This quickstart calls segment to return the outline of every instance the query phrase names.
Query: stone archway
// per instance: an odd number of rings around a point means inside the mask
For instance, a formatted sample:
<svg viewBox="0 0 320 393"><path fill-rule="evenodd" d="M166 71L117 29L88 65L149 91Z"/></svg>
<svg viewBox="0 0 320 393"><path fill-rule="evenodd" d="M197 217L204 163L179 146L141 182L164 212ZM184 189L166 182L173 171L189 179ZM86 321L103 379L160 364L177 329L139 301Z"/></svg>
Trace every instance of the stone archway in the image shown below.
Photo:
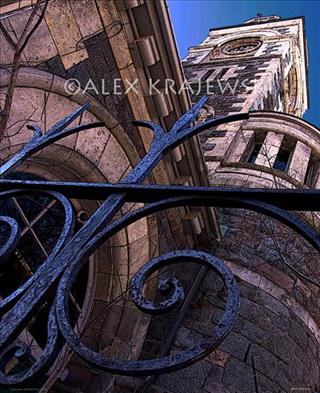
<svg viewBox="0 0 320 393"><path fill-rule="evenodd" d="M106 126L89 130L65 138L45 148L26 161L18 170L37 174L49 180L104 182L117 182L127 174L138 161L139 157L133 143L115 118L93 98L80 92L70 97L64 89L64 79L42 72L23 68L20 73L15 89L11 114L8 124L8 129L2 144L2 160L6 159L17 152L31 137L32 133L25 127L26 123L37 125L45 132L58 121L72 112L85 102L90 102L90 109L81 116L80 124L103 121ZM96 318L97 314L102 314L108 302L119 294L127 284L129 277L154 254L157 234L156 225L153 221L145 218L129 226L113 237L107 245L96 252L91 263L90 278L87 289L87 299L80 328L85 328L92 318ZM100 326L95 329L91 324L84 334L84 341L96 347L102 334L108 332L109 338L116 338L118 344L124 344L126 339L136 331L140 331L135 343L135 351L139 352L148 324L148 318L141 318L131 307L121 305L105 315L95 326ZM52 368L50 377L45 388L49 388L68 364L68 384L80 384L93 372L81 365L82 374L80 375L80 365L76 357L66 350L56 362L56 367ZM90 201L74 201L79 209L85 211L88 215L98 207L99 203ZM1 80L4 91L8 81L7 74ZM71 125L78 125L80 121L75 121ZM138 206L129 206L132 210ZM120 329L123 335L117 334Z"/></svg>

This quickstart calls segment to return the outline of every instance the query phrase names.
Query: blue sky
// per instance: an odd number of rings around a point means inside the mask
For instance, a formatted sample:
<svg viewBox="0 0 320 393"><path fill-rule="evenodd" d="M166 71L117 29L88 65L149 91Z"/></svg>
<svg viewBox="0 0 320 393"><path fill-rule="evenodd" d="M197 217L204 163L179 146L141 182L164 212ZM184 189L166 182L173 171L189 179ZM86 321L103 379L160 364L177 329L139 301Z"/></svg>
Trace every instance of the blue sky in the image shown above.
<svg viewBox="0 0 320 393"><path fill-rule="evenodd" d="M188 47L199 44L207 35L210 28L213 28L236 24L241 24L246 20L255 16L259 13L266 15L278 15L284 18L289 18L299 16L304 16L305 20L309 59L309 109L305 114L303 118L319 127L320 123L320 27L319 19L320 13L320 0L302 0L298 1L286 0L262 0L258 1L254 0L168 0L169 9L176 36L179 51L182 58L187 54Z"/></svg>

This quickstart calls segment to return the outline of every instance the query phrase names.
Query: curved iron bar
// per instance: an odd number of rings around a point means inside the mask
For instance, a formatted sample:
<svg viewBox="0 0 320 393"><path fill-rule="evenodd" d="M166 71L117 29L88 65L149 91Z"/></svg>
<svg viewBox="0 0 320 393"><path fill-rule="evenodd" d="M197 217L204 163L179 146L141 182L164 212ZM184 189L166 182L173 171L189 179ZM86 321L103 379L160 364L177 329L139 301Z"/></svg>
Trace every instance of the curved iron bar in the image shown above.
<svg viewBox="0 0 320 393"><path fill-rule="evenodd" d="M178 354L148 361L117 361L105 357L101 354L97 353L82 343L73 330L68 317L68 293L82 265L74 261L67 269L59 285L57 293L57 313L60 329L67 342L78 355L91 364L110 372L125 375L148 375L174 371L188 366L204 357L220 344L223 339L232 328L239 302L236 286L233 281L227 299L232 301L227 315L229 315L228 323L221 323L224 327L223 332L213 331L210 339L199 342L196 346ZM117 220L104 229L81 251L80 260L85 261L92 252L106 240L124 228L138 220L149 215L165 209L187 205L244 208L268 215L289 226L304 236L320 251L320 237L312 228L297 217L269 204L263 204L254 200L221 199L213 196L193 197L179 197L155 202L134 211ZM142 297L141 292L147 276L156 270L167 265L169 260L175 262L191 261L205 264L209 254L199 256L197 251L187 251L165 254L144 265L131 281L131 295L138 308L150 314L169 311L183 300L183 292L181 286L176 280L173 284L173 294L162 304L155 305ZM232 277L225 265L222 269L223 263L213 256L214 260L206 265L215 271L216 264L220 266L225 275L221 275L225 282L226 277Z"/></svg>
<svg viewBox="0 0 320 393"><path fill-rule="evenodd" d="M224 263L217 258L204 252L189 250L181 250L157 257L145 264L135 275L131 281L130 290L132 299L139 309L150 314L161 314L170 311L181 303L184 298L183 290L180 283L176 279L170 282L173 290L169 298L159 304L155 304L145 299L142 294L142 289L148 277L154 272L171 264L192 262L204 265L216 272L223 281L227 291L226 310L208 339L201 340L193 347L181 352L161 358L146 360L117 360L105 357L103 354L96 352L82 343L74 332L70 323L68 308L68 294L72 283L75 279L78 265L74 270L68 268L60 283L57 294L57 314L60 330L68 343L75 352L85 360L97 367L116 374L138 376L172 372L191 365L206 356L221 344L232 328L239 309L239 291L233 275Z"/></svg>
<svg viewBox="0 0 320 393"><path fill-rule="evenodd" d="M102 205L92 215L78 232L72 236L70 223L64 227L65 231L55 251L39 269L31 279L15 292L9 302L0 303L0 312L4 315L0 325L0 356L10 348L37 308L49 299L53 290L55 295L48 322L48 342L40 358L27 370L22 374L8 375L0 372L0 384L5 385L16 385L44 372L53 361L58 347L58 336L61 332L65 341L84 359L100 368L120 374L135 375L158 374L183 368L202 358L219 345L228 334L237 315L239 304L239 293L232 274L226 266L216 258L206 253L188 250L167 254L154 259L141 268L131 281L131 295L138 308L149 313L157 313L166 312L179 305L183 299L183 289L176 278L160 283L159 290L163 293L170 289L168 297L163 303L153 304L142 297L142 288L147 278L153 271L176 262L189 261L204 264L221 276L227 289L226 311L210 338L199 343L193 348L178 354L147 361L124 361L105 358L82 344L71 326L68 310L68 293L84 260L90 255L110 236L141 217L166 208L188 204L211 206L245 207L278 219L295 229L319 250L320 246L319 236L313 229L293 215L284 211L279 207L260 200L248 199L248 195L229 197L215 194L216 190L205 190L206 196L196 188L183 198L183 190L174 190L179 193L173 198L149 196L148 205L131 213L112 223L110 221L114 215L132 195L134 187L144 187L139 186L166 153L187 139L208 128L221 124L248 118L249 114L239 114L210 120L194 126L190 125L207 99L204 97L174 124L170 132L166 133L160 126L154 123L141 121L134 124L154 130L154 137L149 152L116 189L111 190ZM59 122L44 135L38 127L32 127L36 134L21 151L0 168L1 177L14 169L31 155L53 142L63 137L79 131L103 125L103 123L93 123L68 129L66 127L84 111L89 107L87 103ZM1 250L3 256L7 257L18 235L14 235L15 226L12 222L14 228ZM25 192L24 185L32 185L32 182L24 181L19 183L15 183L15 187L21 185L21 189L1 192L0 199ZM0 187L8 185L11 181L0 181ZM68 193L68 183L60 183L65 186L66 196ZM55 196L60 199L66 198L56 192ZM48 182L48 192L53 190ZM66 213L67 221L70 216Z"/></svg>
<svg viewBox="0 0 320 393"><path fill-rule="evenodd" d="M4 216L0 216L0 223L6 223L10 230L10 233L7 240L5 241L3 245L0 246L0 265L1 263L2 265L15 249L17 245L19 240L20 230L19 226L16 220L10 217Z"/></svg>
<svg viewBox="0 0 320 393"><path fill-rule="evenodd" d="M75 219L74 210L69 200L61 194L56 192L47 190L47 191L44 190L40 193L50 195L62 205L65 215L65 221L60 235L53 249L45 262L38 268L34 274L17 289L12 293L3 299L0 300L0 313L4 314L8 309L34 282L42 277L47 267L51 264L53 259L63 247L71 238L74 228L74 223ZM9 257L9 251L13 252L19 241L19 235L20 231L17 223L12 231L10 236L2 247L0 247L0 260L2 264ZM17 197L21 195L25 195L25 191L13 189L13 190L0 193L0 200L11 197ZM16 236L14 234L18 232ZM1 256L3 252L4 256ZM10 219L14 221L16 220ZM13 236L15 236L13 240ZM1 223L1 216L0 221Z"/></svg>
<svg viewBox="0 0 320 393"><path fill-rule="evenodd" d="M11 385L16 386L26 381L31 380L39 376L44 375L46 371L50 368L56 358L61 347L59 340L59 332L55 309L55 305L53 304L49 313L47 330L48 332L48 337L46 345L40 356L30 367L25 370L15 374L9 375L4 372L6 364L5 359L7 352L16 346L14 355L18 358L25 354L25 349L21 354L16 352L21 350L21 345L15 341L0 353L1 364L0 373L0 385Z"/></svg>

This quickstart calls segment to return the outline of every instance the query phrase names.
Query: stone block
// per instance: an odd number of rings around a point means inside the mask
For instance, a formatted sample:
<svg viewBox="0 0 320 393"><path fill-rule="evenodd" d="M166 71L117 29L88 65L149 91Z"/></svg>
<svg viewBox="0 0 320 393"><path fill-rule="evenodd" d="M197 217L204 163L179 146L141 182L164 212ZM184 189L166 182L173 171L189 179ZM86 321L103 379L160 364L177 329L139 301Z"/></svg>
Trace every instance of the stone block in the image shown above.
<svg viewBox="0 0 320 393"><path fill-rule="evenodd" d="M309 335L306 328L300 320L296 317L292 315L290 319L289 330L289 334L295 341L300 348L300 350L304 352L307 349L309 340Z"/></svg>
<svg viewBox="0 0 320 393"><path fill-rule="evenodd" d="M214 365L221 367L224 367L229 357L229 353L225 352L218 349L214 351L206 357L207 360Z"/></svg>
<svg viewBox="0 0 320 393"><path fill-rule="evenodd" d="M247 338L241 335L234 332L231 332L228 336L223 342L219 348L224 351L236 358L243 361L244 360L247 353L250 342L251 341Z"/></svg>
<svg viewBox="0 0 320 393"><path fill-rule="evenodd" d="M293 288L295 281L287 274L267 263L263 263L265 264L260 264L255 267L255 269L261 273L271 281L277 285L284 289L288 292L291 292Z"/></svg>
<svg viewBox="0 0 320 393"><path fill-rule="evenodd" d="M66 70L68 69L84 60L88 58L88 54L81 41L82 37L74 15L69 2L62 0L59 0L49 3L45 16L45 19L51 35L60 55L63 64ZM64 26L63 34L61 34L61 25ZM58 19L60 23L56 23Z"/></svg>
<svg viewBox="0 0 320 393"><path fill-rule="evenodd" d="M178 393L195 392L203 387L208 374L211 367L210 363L205 361L199 361L192 366L182 370L170 374L162 375L158 378L158 385L171 391L174 386L174 393Z"/></svg>
<svg viewBox="0 0 320 393"><path fill-rule="evenodd" d="M311 155L311 148L305 144L299 141L298 140L294 149L288 170L288 175L292 177L296 180L303 183L307 172L309 160Z"/></svg>
<svg viewBox="0 0 320 393"><path fill-rule="evenodd" d="M231 392L227 386L214 382L211 381L207 383L206 384L204 388L205 392L212 393L231 393Z"/></svg>
<svg viewBox="0 0 320 393"><path fill-rule="evenodd" d="M264 374L267 377L272 380L273 380L278 371L279 360L276 356L266 349L261 347L257 345L252 345L250 354L248 357L248 362L252 367L252 359L255 369Z"/></svg>
<svg viewBox="0 0 320 393"><path fill-rule="evenodd" d="M238 361L238 360L231 358L227 364L225 370L224 376L223 377L223 381L226 385L230 385L230 387L234 388L239 392L247 393L251 393L255 392L253 375L251 367L250 367L244 363Z"/></svg>
<svg viewBox="0 0 320 393"><path fill-rule="evenodd" d="M258 291L256 295L256 299L257 303L280 315L287 317L289 316L289 311L287 307L285 306L279 301L265 292L260 290L261 291Z"/></svg>
<svg viewBox="0 0 320 393"><path fill-rule="evenodd" d="M242 326L241 331L241 335L242 335L248 338L258 344L261 344L265 339L265 332L258 326L257 326L255 322L252 322L245 320Z"/></svg>
<svg viewBox="0 0 320 393"><path fill-rule="evenodd" d="M82 36L85 37L92 35L98 31L101 31L102 27L101 21L94 1L82 0L71 0L70 3L71 7L76 19ZM88 19L88 14L90 16Z"/></svg>
<svg viewBox="0 0 320 393"><path fill-rule="evenodd" d="M176 337L175 344L176 346L184 348L184 349L193 347L203 339L203 336L200 334L188 329L184 327L181 327L178 331Z"/></svg>

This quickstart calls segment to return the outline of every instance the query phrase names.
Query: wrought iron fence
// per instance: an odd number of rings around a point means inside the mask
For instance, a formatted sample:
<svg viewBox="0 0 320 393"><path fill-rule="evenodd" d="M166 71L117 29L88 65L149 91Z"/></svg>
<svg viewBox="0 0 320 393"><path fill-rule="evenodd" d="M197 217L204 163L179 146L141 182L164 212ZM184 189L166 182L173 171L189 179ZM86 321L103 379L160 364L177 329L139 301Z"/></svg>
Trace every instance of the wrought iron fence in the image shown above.
<svg viewBox="0 0 320 393"><path fill-rule="evenodd" d="M70 124L88 108L88 103L82 106L44 133L37 127L29 126L34 132L34 136L20 151L0 168L0 200L19 196L36 191L49 195L60 202L64 209L65 219L60 236L46 261L15 291L0 301L0 385L18 385L44 374L55 360L63 342L67 342L74 352L93 366L115 374L134 376L160 374L184 368L203 358L220 345L231 330L239 309L239 291L232 273L223 262L206 252L191 250L174 251L157 257L145 264L134 276L130 284L131 299L139 309L148 314L159 314L168 312L180 305L184 298L184 290L180 282L174 278L159 282L158 290L167 297L159 304L144 298L143 287L151 274L163 267L178 263L194 262L213 270L222 278L227 292L225 312L209 338L200 341L193 347L178 353L151 360L120 360L108 358L85 345L74 331L70 318L69 301L70 290L84 262L106 240L130 224L150 214L169 208L187 205L238 208L245 208L274 218L294 229L320 252L320 236L314 228L303 221L290 210L311 211L319 210L320 190L245 189L217 187L193 187L162 185L143 185L144 181L164 155L187 139L206 129L225 123L247 119L250 114L240 114L214 119L195 125L194 120L206 100L205 96L176 122L169 132L165 132L159 125L149 121L139 121L134 124L153 130L154 137L149 150L145 156L123 181L115 184L96 183L62 182L23 179L13 180L4 178L34 153L63 137L92 128L103 126L103 123L94 123L68 128ZM39 307L51 297L54 293L47 324L47 341L39 358L32 361L28 368L14 374L5 372L10 357L28 357L31 348L17 338ZM0 232L0 266L4 264L16 249L20 234L19 224L14 217L0 216L0 222L7 230ZM93 213L79 230L73 231L74 213L69 198L104 200L103 204ZM144 206L111 221L125 202L142 202Z"/></svg>

